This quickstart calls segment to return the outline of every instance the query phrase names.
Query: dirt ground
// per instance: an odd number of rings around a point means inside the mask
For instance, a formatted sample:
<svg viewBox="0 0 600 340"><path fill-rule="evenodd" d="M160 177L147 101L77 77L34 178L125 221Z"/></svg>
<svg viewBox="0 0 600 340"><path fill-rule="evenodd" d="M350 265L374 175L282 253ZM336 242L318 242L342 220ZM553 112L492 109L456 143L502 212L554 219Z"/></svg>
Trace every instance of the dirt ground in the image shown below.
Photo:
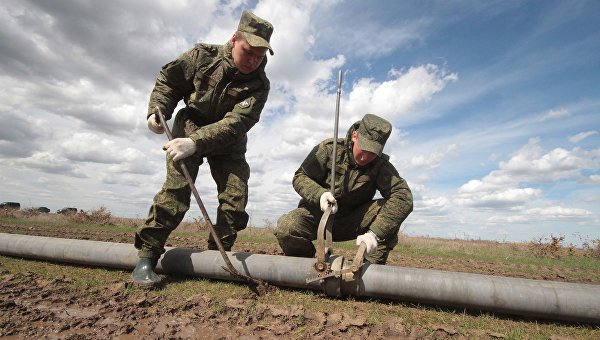
<svg viewBox="0 0 600 340"><path fill-rule="evenodd" d="M311 312L298 305L284 306L255 303L252 297L227 300L222 311L208 311L208 306L216 302L209 296L200 294L183 301L169 301L168 297L140 290L124 294L124 283L114 283L112 288L101 291L90 289L73 289L73 282L64 278L46 279L32 273L21 275L2 275L0 282L2 286L0 293L0 338L7 339L40 338L55 339L261 339L286 338L334 339L342 337L348 339L385 338L420 339L425 338L446 339L457 333L453 328L442 325L434 329L403 325L402 320L392 319L375 326L367 323L367 315L360 314ZM484 338L495 338L494 333L481 332L480 336Z"/></svg>
<svg viewBox="0 0 600 340"><path fill-rule="evenodd" d="M41 338L56 339L251 339L294 338L328 339L339 338L355 339L382 338L417 339L505 338L505 335L483 330L465 336L460 334L451 323L432 327L409 326L399 318L390 318L376 324L370 323L367 315L357 311L330 313L315 312L298 305L283 306L259 303L249 290L247 295L225 301L221 309L214 309L215 304L223 303L206 294L198 294L182 301L172 296L133 287L131 282L105 282L101 289L76 286L72 279L61 276L50 279L37 273L27 272L15 274L5 270L0 261L0 338L7 339ZM36 226L10 225L2 224L0 232L71 238L127 243L132 241L132 233L115 234L82 229ZM235 245L235 251L274 254L281 254L276 245L269 246L240 242ZM194 247L205 242L195 238L171 237L169 246ZM485 263L470 264L481 272L489 274L489 265ZM391 266L407 259L390 258ZM449 269L444 266L459 266L463 264L451 263L436 269ZM558 279L566 280L565 275L558 273ZM433 267L426 263L420 263L420 267Z"/></svg>

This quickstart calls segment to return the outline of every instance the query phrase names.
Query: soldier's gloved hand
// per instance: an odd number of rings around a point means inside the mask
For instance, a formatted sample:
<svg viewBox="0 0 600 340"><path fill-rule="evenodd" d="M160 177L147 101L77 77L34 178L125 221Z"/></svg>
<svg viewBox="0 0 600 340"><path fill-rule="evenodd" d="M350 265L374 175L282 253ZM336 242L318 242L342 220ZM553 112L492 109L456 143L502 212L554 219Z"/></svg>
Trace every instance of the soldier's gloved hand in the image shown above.
<svg viewBox="0 0 600 340"><path fill-rule="evenodd" d="M366 247L366 254L370 254L374 253L377 247L378 243L377 237L373 232L369 230L369 231L362 235L359 235L356 240L356 245L359 246L363 242L365 243Z"/></svg>
<svg viewBox="0 0 600 340"><path fill-rule="evenodd" d="M334 214L337 212L337 208L338 208L336 200L331 192L326 192L321 195L320 200L320 207L322 211L325 211L328 206L331 206L331 213Z"/></svg>
<svg viewBox="0 0 600 340"><path fill-rule="evenodd" d="M153 132L157 134L161 134L164 133L164 127L156 120L157 118L155 114L153 114L149 116L147 122L149 129Z"/></svg>
<svg viewBox="0 0 600 340"><path fill-rule="evenodd" d="M176 162L191 155L195 153L197 149L195 142L190 138L175 138L164 145L163 148L173 159L174 162Z"/></svg>

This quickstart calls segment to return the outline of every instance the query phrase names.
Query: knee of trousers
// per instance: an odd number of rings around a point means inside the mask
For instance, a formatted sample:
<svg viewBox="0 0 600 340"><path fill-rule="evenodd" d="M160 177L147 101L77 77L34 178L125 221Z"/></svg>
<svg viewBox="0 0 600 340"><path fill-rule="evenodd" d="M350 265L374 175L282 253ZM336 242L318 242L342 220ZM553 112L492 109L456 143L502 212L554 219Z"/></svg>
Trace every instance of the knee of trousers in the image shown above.
<svg viewBox="0 0 600 340"><path fill-rule="evenodd" d="M247 191L234 187L228 187L226 190L218 194L219 204L217 211L217 224L226 225L233 227L237 230L241 230L245 228L249 220L249 216L245 210L248 198Z"/></svg>
<svg viewBox="0 0 600 340"><path fill-rule="evenodd" d="M290 213L282 215L278 220L274 232L274 234L280 243L283 241L287 240L291 235L291 231L293 226L292 218L290 218Z"/></svg>
<svg viewBox="0 0 600 340"><path fill-rule="evenodd" d="M304 231L298 221L298 216L292 212L282 216L278 221L277 226L274 232L279 244L285 255L290 256L309 257L313 257L315 253L315 249L312 243L311 236Z"/></svg>
<svg viewBox="0 0 600 340"><path fill-rule="evenodd" d="M170 229L171 231L176 229L183 219L186 213L189 209L189 203L173 201L166 204L164 203L155 203L151 206L148 217L146 221L146 225L158 228L158 227Z"/></svg>

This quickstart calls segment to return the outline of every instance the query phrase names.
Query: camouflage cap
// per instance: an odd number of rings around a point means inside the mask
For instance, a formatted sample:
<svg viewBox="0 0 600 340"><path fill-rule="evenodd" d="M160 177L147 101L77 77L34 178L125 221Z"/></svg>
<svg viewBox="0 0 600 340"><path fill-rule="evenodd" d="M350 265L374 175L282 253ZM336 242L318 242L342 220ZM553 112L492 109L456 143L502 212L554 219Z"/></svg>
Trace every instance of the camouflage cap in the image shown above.
<svg viewBox="0 0 600 340"><path fill-rule="evenodd" d="M273 28L272 24L248 11L244 10L240 19L237 31L246 33L246 41L253 47L264 47L269 49L271 55L275 54L274 53L269 43Z"/></svg>
<svg viewBox="0 0 600 340"><path fill-rule="evenodd" d="M374 153L381 156L385 144L392 131L392 125L386 120L378 116L371 114L366 114L362 119L357 130L358 134L358 142L360 149Z"/></svg>

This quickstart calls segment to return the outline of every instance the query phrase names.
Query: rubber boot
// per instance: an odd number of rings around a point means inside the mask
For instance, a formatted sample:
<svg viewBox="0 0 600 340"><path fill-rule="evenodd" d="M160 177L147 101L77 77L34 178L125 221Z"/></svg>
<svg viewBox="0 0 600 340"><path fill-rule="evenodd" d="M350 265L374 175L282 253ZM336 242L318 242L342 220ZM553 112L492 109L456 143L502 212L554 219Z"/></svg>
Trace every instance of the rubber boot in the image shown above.
<svg viewBox="0 0 600 340"><path fill-rule="evenodd" d="M132 278L135 284L150 287L156 286L160 283L161 279L154 271L154 269L157 265L158 259L140 257L138 262L132 273Z"/></svg>

